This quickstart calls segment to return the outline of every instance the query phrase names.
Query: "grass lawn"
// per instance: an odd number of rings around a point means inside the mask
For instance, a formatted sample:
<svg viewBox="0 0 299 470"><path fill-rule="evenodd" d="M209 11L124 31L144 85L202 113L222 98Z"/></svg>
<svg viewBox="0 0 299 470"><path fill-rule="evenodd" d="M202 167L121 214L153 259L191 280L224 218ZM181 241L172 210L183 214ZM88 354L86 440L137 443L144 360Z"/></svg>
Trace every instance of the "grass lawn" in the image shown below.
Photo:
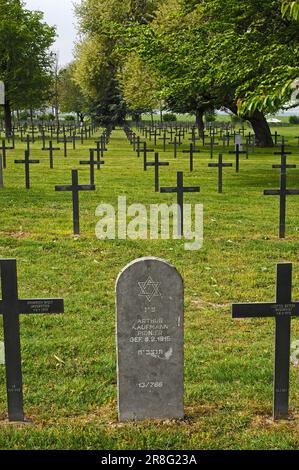
<svg viewBox="0 0 299 470"><path fill-rule="evenodd" d="M186 186L201 185L201 194L187 194L185 202L204 204L204 246L200 251L185 252L183 241L100 241L95 238L96 208L102 201L116 206L118 195L127 195L128 204L135 202L147 204L162 202L175 202L175 195L155 194L153 169L143 172L141 159L137 159L121 130L116 130L112 135L105 158L106 164L96 175L97 192L81 192L81 237L75 241L72 235L71 193L55 193L55 184L70 184L71 172L82 158L88 159L91 142L86 143L66 158L59 151L54 161L54 169L50 170L47 152L40 152L41 142L33 146L31 158L40 158L41 164L31 166L31 191L24 190L24 167L13 163L14 159L23 156L24 144L17 143L17 151L8 151L8 165L4 175L5 188L0 191L0 258L17 258L20 297L63 297L65 301L65 314L61 316L21 316L24 391L26 416L34 423L28 426L12 426L5 423L6 399L4 366L0 366L0 449L299 449L299 368L292 366L290 406L295 419L276 423L271 421L274 341L274 320L231 320L231 302L270 301L275 297L275 274L276 262L294 262L294 300L299 300L299 198L289 196L287 206L287 239L278 240L278 219L279 197L263 197L263 189L279 187L279 170L272 169L272 164L280 161L272 149L251 154L248 161L241 157L239 176L230 168L224 170L224 194L217 194L217 169L206 168L209 161L208 148L195 156L195 171L190 175L188 156L179 152L178 160L174 161L172 147L164 156L160 142L161 159L171 161L170 167L161 171L160 186L172 186L176 181L176 172L183 169ZM114 285L119 271L133 259L148 255L161 257L176 265L185 280L185 420L181 422L151 422L119 424L117 420ZM295 138L299 133L295 126L277 129L286 135L293 148L287 162L298 164L298 168L289 172L288 187L299 188L299 148ZM80 167L79 182L86 185L89 181L89 168ZM292 340L299 340L299 323L295 318L292 323ZM224 160L233 162L233 156L225 153Z"/></svg>

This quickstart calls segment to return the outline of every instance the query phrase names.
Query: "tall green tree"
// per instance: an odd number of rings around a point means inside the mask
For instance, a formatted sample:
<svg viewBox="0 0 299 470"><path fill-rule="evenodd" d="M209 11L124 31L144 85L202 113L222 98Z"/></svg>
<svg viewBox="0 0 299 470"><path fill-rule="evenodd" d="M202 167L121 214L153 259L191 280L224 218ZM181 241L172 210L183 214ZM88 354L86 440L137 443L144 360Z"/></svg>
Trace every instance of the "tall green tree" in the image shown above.
<svg viewBox="0 0 299 470"><path fill-rule="evenodd" d="M156 19L148 26L136 26L131 29L129 40L132 48L138 51L141 57L160 73L163 83L163 92L174 104L195 104L199 111L206 107L215 108L224 107L235 113L241 113L243 118L250 121L254 129L258 143L262 146L273 146L270 130L263 112L273 111L273 106L265 109L243 107L249 96L261 88L266 80L274 87L289 75L291 68L296 68L298 60L298 27L288 20L281 17L282 0L165 0L156 14ZM279 109L281 101L275 103L274 108Z"/></svg>
<svg viewBox="0 0 299 470"><path fill-rule="evenodd" d="M118 52L118 46L122 41L117 26L135 22L142 25L152 21L158 0L108 0L83 0L77 8L77 13L80 28L83 39L79 44L77 48L75 71L76 82L82 89L84 94L88 95L95 103L94 109L99 118L106 123L109 117L115 122L123 122L127 111L127 106L124 99L119 75L125 58Z"/></svg>
<svg viewBox="0 0 299 470"><path fill-rule="evenodd" d="M5 122L7 131L10 132L12 126L11 117L11 109L34 108L40 107L43 103L49 99L51 86L52 75L51 71L53 58L49 50L55 39L55 28L49 26L43 22L43 14L39 12L33 12L26 9L22 0L0 0L0 80L4 81L6 90L5 109Z"/></svg>
<svg viewBox="0 0 299 470"><path fill-rule="evenodd" d="M77 117L79 121L83 122L86 115L89 111L89 103L87 98L83 94L81 88L77 84L74 79L74 64L71 64L66 67L60 70L58 76L58 84L57 88L60 111L64 113L76 113Z"/></svg>

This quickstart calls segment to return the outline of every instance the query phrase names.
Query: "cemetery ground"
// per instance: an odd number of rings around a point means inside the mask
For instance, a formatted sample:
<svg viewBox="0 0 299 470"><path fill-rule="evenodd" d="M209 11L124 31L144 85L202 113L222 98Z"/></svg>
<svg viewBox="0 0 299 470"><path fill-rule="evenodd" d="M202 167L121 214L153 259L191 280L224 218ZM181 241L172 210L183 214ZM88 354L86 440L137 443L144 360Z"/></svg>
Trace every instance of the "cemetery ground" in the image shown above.
<svg viewBox="0 0 299 470"><path fill-rule="evenodd" d="M0 220L0 258L17 258L20 297L64 297L66 313L60 316L21 316L21 331L25 411L32 424L24 426L8 425L5 421L7 411L4 366L0 366L0 449L299 449L299 368L291 365L290 406L293 419L274 423L271 418L272 403L274 342L274 319L252 319L231 320L231 302L271 301L275 298L276 262L293 262L293 300L299 300L299 236L298 201L296 197L288 197L286 240L278 239L279 197L264 197L263 190L279 188L279 170L271 168L273 163L280 164L280 157L272 154L279 149L257 150L247 159L241 154L239 175L234 168L224 168L223 194L217 194L217 169L210 167L209 146L194 156L194 172L189 174L189 157L180 150L188 148L187 140L178 152L178 158L174 161L172 145L163 154L161 140L156 147L162 161L169 161L171 166L160 169L160 186L174 186L178 170L184 171L184 183L188 186L201 186L200 194L185 194L185 202L204 204L204 245L200 251L185 251L183 241L160 241L129 240L101 241L95 238L96 207L103 202L117 206L117 196L127 196L127 203L175 203L175 195L154 193L154 169L143 170L142 162L129 144L122 130L118 129L112 133L101 171L95 170L95 182L97 191L80 193L80 213L81 237L75 240L72 234L71 193L55 193L55 185L71 183L71 168L79 168L79 184L89 184L89 167L80 167L79 161L89 158L90 141L64 157L62 151L54 153L54 169L50 171L48 153L41 151L40 141L33 145L30 157L41 161L30 169L31 190L24 189L24 165L15 165L13 160L23 158L25 146L16 141L16 149L7 151L7 168L4 173L4 189L0 190L1 211ZM185 419L180 421L117 423L115 331L115 281L120 270L131 261L142 256L157 256L175 264L185 281ZM298 164L298 169L288 170L288 188L297 188L299 176L299 151L296 127L275 128L287 138L292 147L288 162ZM299 323L292 319L292 341L299 340ZM225 162L234 162L234 155L223 153ZM216 149L214 162L220 150Z"/></svg>

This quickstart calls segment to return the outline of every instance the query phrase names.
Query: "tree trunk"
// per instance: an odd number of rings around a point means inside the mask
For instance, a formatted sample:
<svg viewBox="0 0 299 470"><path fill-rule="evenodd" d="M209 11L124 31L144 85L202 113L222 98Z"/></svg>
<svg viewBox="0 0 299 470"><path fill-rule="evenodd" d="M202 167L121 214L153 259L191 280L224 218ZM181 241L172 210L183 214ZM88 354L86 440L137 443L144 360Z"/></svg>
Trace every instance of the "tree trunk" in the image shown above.
<svg viewBox="0 0 299 470"><path fill-rule="evenodd" d="M9 136L11 135L12 131L12 114L9 100L7 100L5 101L4 110L4 117L5 121L6 135Z"/></svg>
<svg viewBox="0 0 299 470"><path fill-rule="evenodd" d="M203 136L205 128L204 119L204 112L201 110L196 112L196 124L198 128L199 134L201 136Z"/></svg>
<svg viewBox="0 0 299 470"><path fill-rule="evenodd" d="M259 111L255 111L253 115L246 117L246 118L251 124L253 128L255 134L257 146L262 147L270 148L274 146L270 128L268 123L263 113Z"/></svg>

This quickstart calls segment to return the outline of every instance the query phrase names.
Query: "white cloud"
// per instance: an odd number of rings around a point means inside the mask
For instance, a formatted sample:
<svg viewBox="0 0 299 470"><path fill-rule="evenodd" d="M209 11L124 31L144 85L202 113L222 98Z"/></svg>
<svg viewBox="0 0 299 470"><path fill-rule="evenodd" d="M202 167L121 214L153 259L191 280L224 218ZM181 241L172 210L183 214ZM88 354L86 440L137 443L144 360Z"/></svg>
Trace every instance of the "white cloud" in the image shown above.
<svg viewBox="0 0 299 470"><path fill-rule="evenodd" d="M58 37L52 49L59 53L59 61L62 66L72 61L74 44L76 37L76 27L75 29L76 20L74 15L73 0L25 0L26 7L31 10L38 10L44 12L44 18L47 23L52 26L56 26Z"/></svg>

